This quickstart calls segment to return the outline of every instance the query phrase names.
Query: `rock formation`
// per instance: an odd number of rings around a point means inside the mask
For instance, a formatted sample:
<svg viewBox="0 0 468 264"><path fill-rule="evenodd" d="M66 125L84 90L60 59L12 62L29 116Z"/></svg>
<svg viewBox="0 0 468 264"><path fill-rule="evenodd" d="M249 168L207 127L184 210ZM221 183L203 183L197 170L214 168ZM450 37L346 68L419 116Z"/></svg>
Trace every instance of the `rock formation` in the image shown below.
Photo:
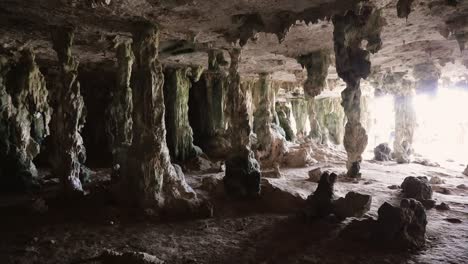
<svg viewBox="0 0 468 264"><path fill-rule="evenodd" d="M133 105L132 90L130 86L134 57L130 41L125 41L117 44L116 54L117 58L117 83L114 90L111 91L109 108L107 110L107 118L106 131L109 138L109 143L113 157L113 166L117 166L116 169L126 162L128 150L132 143L133 131L132 129L133 125L132 113L133 115ZM119 175L116 170L116 175Z"/></svg>
<svg viewBox="0 0 468 264"><path fill-rule="evenodd" d="M278 116L279 122L280 127L285 131L285 138L289 141L295 141L295 134L292 128L292 125L290 119L291 113L291 109L289 105L284 102L278 102L276 105L276 111Z"/></svg>
<svg viewBox="0 0 468 264"><path fill-rule="evenodd" d="M392 155L392 151L390 148L387 143L382 143L380 144L374 148L374 159L378 161L388 161L392 159L391 153Z"/></svg>
<svg viewBox="0 0 468 264"><path fill-rule="evenodd" d="M227 97L231 99L227 101L227 113L230 118L230 138L232 149L232 153L226 162L226 172L223 180L226 193L231 196L236 197L256 197L260 192L260 167L250 148L250 128L246 100L246 91L241 89L240 80L240 76L238 70L238 66L241 54L240 49L231 49L231 63L229 71L229 81Z"/></svg>
<svg viewBox="0 0 468 264"><path fill-rule="evenodd" d="M309 102L303 98L299 98L291 100L292 109L292 113L296 123L296 134L295 136L296 140L301 140L308 136L308 130L306 126L308 121L308 107L307 103Z"/></svg>
<svg viewBox="0 0 468 264"><path fill-rule="evenodd" d="M468 166L467 166L464 171L463 174L466 176L468 176Z"/></svg>
<svg viewBox="0 0 468 264"><path fill-rule="evenodd" d="M165 80L164 85L164 98L166 110L165 119L167 133L166 138L171 156L174 161L184 161L201 154L201 149L197 147L193 144L193 132L189 122L189 118L188 114L189 110L189 92L193 82L198 82L203 71L202 67L194 66L190 67L166 67L164 71Z"/></svg>
<svg viewBox="0 0 468 264"><path fill-rule="evenodd" d="M413 151L412 146L414 134L414 130L416 125L416 120L412 97L411 95L398 95L394 97L395 121L395 131L394 150L394 154L395 158L398 163L407 163L411 162L411 158Z"/></svg>
<svg viewBox="0 0 468 264"><path fill-rule="evenodd" d="M307 70L307 78L304 84L304 93L307 98L312 98L319 95L322 92L326 85L326 78L328 74L328 68L330 64L330 50L319 50L308 54L303 55L298 58L298 62Z"/></svg>
<svg viewBox="0 0 468 264"><path fill-rule="evenodd" d="M183 173L172 165L170 161L169 151L166 142L166 132L164 120L165 113L163 87L164 78L161 65L158 59L159 33L158 27L148 22L139 22L134 25L132 49L135 55L131 84L133 91L133 140L128 155L127 162L123 165L119 191L119 198L132 205L138 205L139 207L157 210L164 209L174 213L188 213L198 205L198 200L195 193L185 181Z"/></svg>
<svg viewBox="0 0 468 264"><path fill-rule="evenodd" d="M88 170L83 165L86 159L86 152L80 132L84 126L86 113L83 99L80 89L80 85L77 79L79 61L72 54L72 48L74 37L74 28L69 26L54 28L52 32L52 39L53 47L57 55L60 68L58 86L54 92L53 105L54 110L50 124L52 148L51 162L53 173L60 178L65 192L71 194L75 193L78 194L83 192L82 183L80 179Z"/></svg>
<svg viewBox="0 0 468 264"><path fill-rule="evenodd" d="M432 192L433 194L432 188L428 181L427 177L416 177L410 176L405 178L405 179L401 185L402 190L406 198L412 198L421 201L432 199Z"/></svg>
<svg viewBox="0 0 468 264"><path fill-rule="evenodd" d="M346 82L346 88L342 93L342 103L347 119L345 130L344 144L348 157L347 165L349 177L360 177L358 166L362 159L361 155L366 147L368 138L365 130L361 123L361 98L360 79L367 78L370 73L370 53L376 53L382 46L380 35L384 22L380 11L369 5L361 5L359 10L347 12L345 16L337 15L333 17L334 30L333 35L336 64L337 72L340 78ZM361 48L361 42L367 39L367 45L365 50Z"/></svg>
<svg viewBox="0 0 468 264"><path fill-rule="evenodd" d="M17 191L22 191L30 189L37 184L37 171L35 166L33 160L39 153L42 141L49 133L49 124L51 111L48 102L48 94L44 77L39 70L35 60L35 54L30 49L22 49L18 61L7 60L7 57L0 56L0 149L0 190Z"/></svg>

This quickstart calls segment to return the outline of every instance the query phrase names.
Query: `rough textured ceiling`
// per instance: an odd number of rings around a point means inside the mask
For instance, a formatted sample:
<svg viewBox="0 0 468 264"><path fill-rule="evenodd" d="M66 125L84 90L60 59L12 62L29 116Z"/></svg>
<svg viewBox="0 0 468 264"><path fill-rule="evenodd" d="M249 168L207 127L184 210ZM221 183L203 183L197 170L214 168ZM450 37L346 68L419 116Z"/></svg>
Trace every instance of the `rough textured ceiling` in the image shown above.
<svg viewBox="0 0 468 264"><path fill-rule="evenodd" d="M38 0L31 1L17 0L1 0L0 8L0 52L7 52L10 48L24 45L31 46L39 53L38 58L46 62L55 60L50 41L50 26L73 23L77 28L75 52L82 63L95 62L110 62L114 61L113 41L117 38L130 36L132 22L142 17L159 23L161 27L161 49L172 48L177 44L185 54L174 55L162 53L163 62L207 65L207 48L229 49L237 38L244 46L241 73L247 75L263 72L272 72L274 79L288 81L302 81L304 72L296 60L298 56L320 49L333 49L332 35L333 25L329 20L330 16L350 9L359 1L353 0L237 0L230 1L208 0ZM381 8L387 24L382 32L383 48L371 58L376 80L387 74L396 72L408 79L422 78L420 73L442 76L455 82L467 77L468 71L463 65L468 65L468 51L461 52L460 48L468 38L468 1L458 0L415 0L412 4L412 10L407 19L397 17L397 0L370 0L376 7ZM330 78L336 78L333 67L330 67Z"/></svg>

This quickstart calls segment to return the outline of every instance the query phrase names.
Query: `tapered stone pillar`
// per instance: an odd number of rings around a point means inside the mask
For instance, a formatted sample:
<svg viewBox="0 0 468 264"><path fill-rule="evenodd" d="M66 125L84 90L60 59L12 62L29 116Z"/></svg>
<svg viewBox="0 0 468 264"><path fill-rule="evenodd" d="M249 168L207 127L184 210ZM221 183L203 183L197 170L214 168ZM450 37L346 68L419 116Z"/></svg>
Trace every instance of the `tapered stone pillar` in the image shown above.
<svg viewBox="0 0 468 264"><path fill-rule="evenodd" d="M342 104L347 118L347 122L345 127L344 146L348 155L347 166L349 177L360 177L360 164L362 160L362 154L367 145L368 138L365 129L361 123L361 95L360 82L361 78L366 78L370 73L371 64L370 61L370 53L374 53L381 49L381 42L380 33L384 23L381 17L381 12L370 5L361 5L358 10L347 12L345 16L337 15L333 17L334 30L333 35L337 74L346 82L346 87L342 94ZM365 50L360 47L363 40L367 40L367 46Z"/></svg>
<svg viewBox="0 0 468 264"><path fill-rule="evenodd" d="M320 124L319 124L315 110L315 97L310 97L312 98L308 98L307 102L308 108L308 112L310 127L310 131L309 135L312 139L316 139L318 142L322 142L322 136Z"/></svg>
<svg viewBox="0 0 468 264"><path fill-rule="evenodd" d="M80 133L85 123L85 105L80 90L80 85L77 79L79 62L72 54L72 48L74 36L74 28L70 27L58 27L53 30L52 35L53 48L57 55L60 68L58 86L54 93L54 97L55 105L51 122L51 136L52 148L51 162L53 173L60 178L65 192L69 194L83 192L80 176L88 170L83 166L86 159L86 153L82 138Z"/></svg>
<svg viewBox="0 0 468 264"><path fill-rule="evenodd" d="M226 171L224 179L223 178L226 193L233 197L242 198L255 197L259 195L260 191L260 167L253 153L250 148L250 137L251 129L249 123L249 118L246 101L246 91L241 89L240 78L238 69L241 53L240 49L234 49L230 51L231 59L231 63L229 71L229 82L227 94L227 113L230 118L230 138L232 149L232 154L226 162Z"/></svg>
<svg viewBox="0 0 468 264"><path fill-rule="evenodd" d="M38 67L35 61L35 54L30 50L26 49L21 51L19 61L14 63L6 58L0 56L0 152L0 190L5 191L20 191L29 190L37 184L37 170L32 160L40 153L40 146L45 137L49 134L49 124L51 111L48 102L48 93L45 80Z"/></svg>
<svg viewBox="0 0 468 264"><path fill-rule="evenodd" d="M408 163L411 161L411 157L413 153L412 145L413 141L414 131L416 124L416 118L415 111L413 103L413 96L410 94L406 95L395 95L394 98L395 120L395 129L394 152L395 158L398 163Z"/></svg>
<svg viewBox="0 0 468 264"><path fill-rule="evenodd" d="M158 27L148 22L141 22L134 25L132 49L135 55L131 84L133 91L133 138L126 163L122 169L122 178L120 184L120 199L143 208L157 210L165 209L172 212L183 213L188 213L199 203L195 193L188 185L180 168L176 169L171 163L165 136L166 132L164 119L165 111L163 89L164 78L161 65L158 59L159 33Z"/></svg>
<svg viewBox="0 0 468 264"><path fill-rule="evenodd" d="M119 168L126 161L129 147L131 146L133 135L132 126L133 128L133 120L132 116L133 112L133 107L132 92L130 83L134 58L131 43L127 40L117 45L116 53L117 59L117 83L113 90L111 90L111 101L107 113L107 118L106 131L109 137L109 143L113 157L114 175L119 173Z"/></svg>

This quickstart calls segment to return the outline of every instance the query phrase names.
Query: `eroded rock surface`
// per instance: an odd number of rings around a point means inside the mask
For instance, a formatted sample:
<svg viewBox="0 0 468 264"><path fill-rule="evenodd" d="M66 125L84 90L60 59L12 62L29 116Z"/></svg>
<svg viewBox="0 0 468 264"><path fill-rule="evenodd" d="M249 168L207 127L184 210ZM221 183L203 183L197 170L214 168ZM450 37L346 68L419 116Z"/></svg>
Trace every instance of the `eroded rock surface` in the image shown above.
<svg viewBox="0 0 468 264"><path fill-rule="evenodd" d="M343 219L347 217L362 217L365 213L369 211L372 201L372 197L369 195L362 194L355 192L348 192L344 198L339 198L333 202L333 211L336 216Z"/></svg>
<svg viewBox="0 0 468 264"><path fill-rule="evenodd" d="M392 159L392 155L391 157L392 151L390 147L389 147L387 143L383 143L374 148L374 159L378 161L388 161Z"/></svg>
<svg viewBox="0 0 468 264"><path fill-rule="evenodd" d="M432 193L433 193L431 185L430 185L428 180L426 176L420 177L416 177L410 176L406 178L405 179L401 185L402 190L406 198L413 198L419 201L422 201L427 200L432 198Z"/></svg>

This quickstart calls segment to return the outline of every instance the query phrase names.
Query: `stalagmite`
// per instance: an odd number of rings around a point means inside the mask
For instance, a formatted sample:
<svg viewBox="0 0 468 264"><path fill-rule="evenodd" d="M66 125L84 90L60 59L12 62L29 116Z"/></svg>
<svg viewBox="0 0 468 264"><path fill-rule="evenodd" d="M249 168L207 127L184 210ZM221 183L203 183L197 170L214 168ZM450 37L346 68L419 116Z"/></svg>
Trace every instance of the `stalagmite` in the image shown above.
<svg viewBox="0 0 468 264"><path fill-rule="evenodd" d="M80 91L80 85L77 79L78 61L72 54L71 48L73 44L74 34L74 28L70 27L58 27L53 30L52 37L53 47L57 55L60 68L59 79L59 84L54 94L54 99L55 103L51 123L51 141L53 145L53 153L51 158L51 162L53 173L61 179L65 193L83 193L82 183L80 179L81 174L87 173L87 169L83 165L86 158L86 153L82 138L80 133L85 123L85 108L83 98Z"/></svg>
<svg viewBox="0 0 468 264"><path fill-rule="evenodd" d="M366 78L370 73L370 53L374 53L381 49L382 44L380 34L384 23L380 10L375 10L371 5L362 5L357 12L349 12L343 16L338 15L333 17L334 31L334 44L337 74L346 82L346 88L342 93L342 103L347 119L347 123L345 128L344 145L348 155L347 168L349 177L359 177L360 163L362 160L362 154L366 147L368 139L365 129L361 124L361 97L360 82L361 78ZM361 48L361 42L367 39L367 45L365 50Z"/></svg>
<svg viewBox="0 0 468 264"><path fill-rule="evenodd" d="M229 99L227 103L227 113L230 118L230 123L232 154L226 162L226 172L223 181L227 194L234 197L244 198L257 196L260 192L260 167L250 148L250 135L251 129L249 123L249 119L246 102L246 91L241 89L240 78L238 70L238 66L241 54L241 50L236 48L231 50L231 63L229 71L229 82L227 96Z"/></svg>
<svg viewBox="0 0 468 264"><path fill-rule="evenodd" d="M171 164L165 137L166 133L164 118L165 113L163 89L164 79L161 64L158 59L159 33L158 27L148 22L140 22L135 24L132 49L135 55L131 85L133 90L133 140L129 152L126 164L123 165L119 199L125 200L126 202L143 208L156 210L165 209L174 213L188 213L199 203L195 193L185 181L183 173Z"/></svg>
<svg viewBox="0 0 468 264"><path fill-rule="evenodd" d="M29 189L36 184L37 170L32 160L40 153L40 146L43 140L49 133L49 124L51 111L48 102L48 94L44 77L41 73L35 61L35 55L30 49L23 49L18 62L14 65L4 57L0 57L0 149L0 189L12 191L20 191Z"/></svg>
<svg viewBox="0 0 468 264"><path fill-rule="evenodd" d="M165 76L164 89L164 98L166 110L165 119L167 132L166 139L171 156L174 161L184 161L201 154L201 149L193 144L193 132L189 122L189 118L188 114L189 110L189 92L193 82L198 82L203 71L203 68L198 66L189 66L187 67L167 67L164 71Z"/></svg>
<svg viewBox="0 0 468 264"><path fill-rule="evenodd" d="M111 91L111 101L107 110L108 123L106 125L106 131L109 137L109 143L113 157L114 175L118 174L118 169L126 160L129 146L131 146L133 134L132 130L133 122L132 115L133 111L132 92L130 84L132 69L134 58L130 41L126 41L118 43L116 53L118 66L117 71L117 83L114 90Z"/></svg>
<svg viewBox="0 0 468 264"><path fill-rule="evenodd" d="M395 95L394 98L395 120L395 131L394 150L394 154L395 158L398 163L410 163L413 151L412 146L414 134L416 123L415 110L413 104L413 96L409 94L407 95Z"/></svg>

